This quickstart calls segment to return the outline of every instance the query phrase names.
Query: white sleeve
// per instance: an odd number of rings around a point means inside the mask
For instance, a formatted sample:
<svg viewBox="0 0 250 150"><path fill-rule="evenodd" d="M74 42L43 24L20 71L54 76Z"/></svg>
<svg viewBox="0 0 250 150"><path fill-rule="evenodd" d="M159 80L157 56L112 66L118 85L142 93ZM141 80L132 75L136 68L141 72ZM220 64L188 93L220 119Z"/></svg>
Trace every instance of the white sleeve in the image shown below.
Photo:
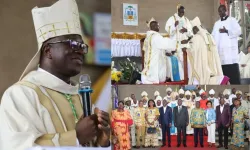
<svg viewBox="0 0 250 150"><path fill-rule="evenodd" d="M166 23L165 27L165 31L169 34L168 35L172 36L176 34L176 30L174 17L172 17L174 16L170 17Z"/></svg>
<svg viewBox="0 0 250 150"><path fill-rule="evenodd" d="M155 45L157 49L164 50L169 53L170 53L176 49L176 40L174 40L169 38L165 38L158 34L157 35L153 35L152 41L152 45L153 44Z"/></svg>
<svg viewBox="0 0 250 150"><path fill-rule="evenodd" d="M20 85L14 85L8 89L3 95L1 102L0 111L0 116L1 120L0 127L0 150L22 150L30 148L38 145L55 146L63 146L59 141L67 141L67 143L75 146L76 142L76 134L75 130L62 133L56 133L54 126L51 120L50 115L47 110L40 102L37 93L32 89L28 87ZM49 127L49 134L48 132L46 127Z"/></svg>
<svg viewBox="0 0 250 150"><path fill-rule="evenodd" d="M45 131L44 124L40 117L36 108L38 104L38 97L35 91L29 88L21 86L14 85L7 90L3 95L1 102L0 113L1 122L0 125L0 150L21 150L29 148L36 146L35 141L38 137L42 135L41 131Z"/></svg>
<svg viewBox="0 0 250 150"><path fill-rule="evenodd" d="M187 36L189 37L193 36L193 33L192 28L193 28L189 20L187 18Z"/></svg>
<svg viewBox="0 0 250 150"><path fill-rule="evenodd" d="M235 18L232 18L231 22L230 23L231 29L228 30L228 35L229 33L230 38L238 38L241 34L241 27L240 26Z"/></svg>

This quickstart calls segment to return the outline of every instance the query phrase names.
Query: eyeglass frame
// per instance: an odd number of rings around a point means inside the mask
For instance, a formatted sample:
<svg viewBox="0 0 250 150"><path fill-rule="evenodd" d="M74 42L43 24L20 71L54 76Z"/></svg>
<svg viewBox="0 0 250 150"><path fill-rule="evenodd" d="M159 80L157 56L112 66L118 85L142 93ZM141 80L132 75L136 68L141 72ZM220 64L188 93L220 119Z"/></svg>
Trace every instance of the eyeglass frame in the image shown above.
<svg viewBox="0 0 250 150"><path fill-rule="evenodd" d="M72 50L77 51L79 51L80 47L79 45L84 46L82 45L86 46L81 48L82 49L84 54L87 54L88 52L88 50L89 46L87 44L75 41L75 40L68 39L66 40L58 41L46 43L47 44L49 45L50 44L67 43L68 41L70 45L68 46L70 46ZM72 47L72 42L76 43L75 47L77 45L78 46L78 50L76 50L72 48L73 46Z"/></svg>

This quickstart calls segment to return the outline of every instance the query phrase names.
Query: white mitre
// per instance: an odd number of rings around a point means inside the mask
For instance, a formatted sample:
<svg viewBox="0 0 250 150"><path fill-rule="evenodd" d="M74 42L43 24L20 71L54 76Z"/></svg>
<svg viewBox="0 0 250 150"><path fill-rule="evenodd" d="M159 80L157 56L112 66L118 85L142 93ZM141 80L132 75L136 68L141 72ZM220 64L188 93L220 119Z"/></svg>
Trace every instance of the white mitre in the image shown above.
<svg viewBox="0 0 250 150"><path fill-rule="evenodd" d="M185 94L185 91L183 89L179 89L179 92L177 93L181 94Z"/></svg>
<svg viewBox="0 0 250 150"><path fill-rule="evenodd" d="M160 95L159 91L155 91L154 94L154 96L160 96Z"/></svg>
<svg viewBox="0 0 250 150"><path fill-rule="evenodd" d="M147 27L150 28L150 23L154 21L157 21L152 17L150 21L147 22Z"/></svg>
<svg viewBox="0 0 250 150"><path fill-rule="evenodd" d="M237 90L235 94L237 95L238 94L242 95L242 91L238 90Z"/></svg>
<svg viewBox="0 0 250 150"><path fill-rule="evenodd" d="M133 100L129 97L127 97L124 99L124 103L126 103L127 101L131 101Z"/></svg>
<svg viewBox="0 0 250 150"><path fill-rule="evenodd" d="M230 95L230 90L229 89L225 89L223 92L223 95Z"/></svg>
<svg viewBox="0 0 250 150"><path fill-rule="evenodd" d="M188 89L185 93L185 95L190 95L191 97L192 94Z"/></svg>
<svg viewBox="0 0 250 150"><path fill-rule="evenodd" d="M155 100L157 103L158 100L162 101L163 100L161 96L157 96Z"/></svg>
<svg viewBox="0 0 250 150"><path fill-rule="evenodd" d="M212 88L209 92L210 95L214 95L215 93L215 92Z"/></svg>
<svg viewBox="0 0 250 150"><path fill-rule="evenodd" d="M167 93L168 91L172 92L172 90L169 86L166 90Z"/></svg>
<svg viewBox="0 0 250 150"><path fill-rule="evenodd" d="M141 97L147 97L148 95L146 91L144 91L141 93Z"/></svg>
<svg viewBox="0 0 250 150"><path fill-rule="evenodd" d="M190 22L193 27L196 26L198 27L201 26L201 23L199 18L197 17L196 17L191 21Z"/></svg>
<svg viewBox="0 0 250 150"><path fill-rule="evenodd" d="M75 34L82 35L78 8L77 4L75 0L60 0L57 2L50 7L46 7L40 8L36 7L32 9L32 13L35 30L38 44L38 51L26 67L22 75L19 80L20 80L26 75L30 72L37 69L40 60L41 48L42 44L47 40L55 37L64 35Z"/></svg>

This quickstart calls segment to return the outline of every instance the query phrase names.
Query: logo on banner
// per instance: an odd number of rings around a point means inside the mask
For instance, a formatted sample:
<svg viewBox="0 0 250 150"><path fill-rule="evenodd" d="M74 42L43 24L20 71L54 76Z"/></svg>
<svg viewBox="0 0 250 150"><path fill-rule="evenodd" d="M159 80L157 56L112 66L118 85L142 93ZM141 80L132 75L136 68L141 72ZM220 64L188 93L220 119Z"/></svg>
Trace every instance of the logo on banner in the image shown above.
<svg viewBox="0 0 250 150"><path fill-rule="evenodd" d="M128 21L135 21L137 19L136 8L134 8L134 7L130 5L131 6L127 6L125 9L125 13L124 18Z"/></svg>

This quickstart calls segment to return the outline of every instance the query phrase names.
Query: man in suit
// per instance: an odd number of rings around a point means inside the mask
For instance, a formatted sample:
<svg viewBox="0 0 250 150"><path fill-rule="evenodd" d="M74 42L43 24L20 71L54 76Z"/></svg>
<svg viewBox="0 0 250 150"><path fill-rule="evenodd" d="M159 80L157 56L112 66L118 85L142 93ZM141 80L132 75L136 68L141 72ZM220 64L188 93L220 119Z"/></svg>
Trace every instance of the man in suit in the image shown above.
<svg viewBox="0 0 250 150"><path fill-rule="evenodd" d="M222 133L224 130L224 148L227 149L228 149L228 129L230 125L231 121L231 113L230 106L225 104L225 102L224 97L221 97L220 100L220 106L219 104L216 108L216 128L218 129L219 137L219 144L217 148L219 148L223 147L222 140Z"/></svg>
<svg viewBox="0 0 250 150"><path fill-rule="evenodd" d="M188 126L189 122L189 117L187 109L188 108L182 105L182 101L180 98L178 101L178 106L174 107L174 124L176 128L177 126L177 147L180 147L181 143L181 132L183 136L183 146L186 147L187 147L186 142L186 127Z"/></svg>
<svg viewBox="0 0 250 150"><path fill-rule="evenodd" d="M166 134L167 132L168 140L168 147L171 147L171 142L170 131L170 127L172 126L171 122L172 124L172 108L166 105L170 102L168 100L167 102L167 97L164 97L163 103L163 107L162 107L159 109L160 113L159 122L160 126L162 129L162 139L163 143L162 146L163 148L166 144Z"/></svg>

